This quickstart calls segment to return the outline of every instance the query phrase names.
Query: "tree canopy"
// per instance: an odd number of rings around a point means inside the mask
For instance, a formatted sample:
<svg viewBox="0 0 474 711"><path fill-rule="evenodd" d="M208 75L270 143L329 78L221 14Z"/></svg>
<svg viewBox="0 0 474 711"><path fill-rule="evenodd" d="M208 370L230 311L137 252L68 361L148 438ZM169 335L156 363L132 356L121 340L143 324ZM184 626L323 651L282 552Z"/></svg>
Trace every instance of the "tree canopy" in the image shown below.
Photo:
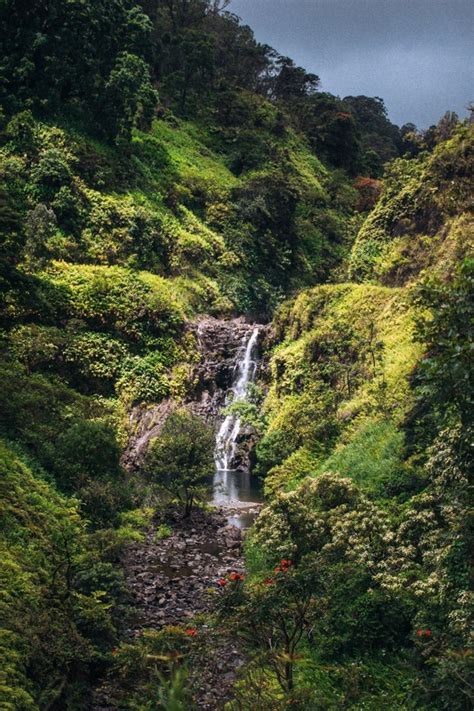
<svg viewBox="0 0 474 711"><path fill-rule="evenodd" d="M184 410L174 412L168 417L159 436L153 442L147 455L146 470L151 480L168 491L183 504L185 516L189 516L196 500L202 497L205 488L214 469L214 450L215 440L213 430L198 417Z"/></svg>

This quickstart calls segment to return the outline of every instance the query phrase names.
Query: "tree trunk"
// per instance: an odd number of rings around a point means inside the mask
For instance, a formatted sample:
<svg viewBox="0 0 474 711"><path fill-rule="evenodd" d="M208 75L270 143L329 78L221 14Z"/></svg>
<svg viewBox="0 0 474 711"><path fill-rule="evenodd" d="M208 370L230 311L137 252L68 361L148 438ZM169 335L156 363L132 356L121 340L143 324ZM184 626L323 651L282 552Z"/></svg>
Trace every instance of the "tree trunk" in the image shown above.
<svg viewBox="0 0 474 711"><path fill-rule="evenodd" d="M190 515L192 510L194 499L193 495L191 494L186 494L185 512L185 516L187 519Z"/></svg>
<svg viewBox="0 0 474 711"><path fill-rule="evenodd" d="M294 687L293 672L293 663L291 662L286 662L285 665L285 677L286 681L287 689L290 693L292 691Z"/></svg>

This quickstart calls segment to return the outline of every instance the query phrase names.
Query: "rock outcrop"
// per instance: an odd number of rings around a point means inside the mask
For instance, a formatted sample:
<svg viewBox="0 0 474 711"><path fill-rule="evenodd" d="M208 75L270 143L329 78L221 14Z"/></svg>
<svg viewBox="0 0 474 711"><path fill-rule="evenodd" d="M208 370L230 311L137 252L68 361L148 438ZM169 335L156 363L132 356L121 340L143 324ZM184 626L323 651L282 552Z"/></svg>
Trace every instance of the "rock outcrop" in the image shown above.
<svg viewBox="0 0 474 711"><path fill-rule="evenodd" d="M192 395L191 406L194 412L213 424L217 422L224 406L227 393L235 380L238 363L238 357L244 343L249 337L254 326L248 323L242 318L225 321L213 318L203 318L191 326L196 338L201 359L195 370L195 377L197 385Z"/></svg>
<svg viewBox="0 0 474 711"><path fill-rule="evenodd" d="M167 418L177 406L177 403L170 399L167 399L156 405L142 405L134 407L131 412L129 418L129 437L127 446L122 456L122 464L129 471L139 468L142 463L150 442L155 437L159 434Z"/></svg>
<svg viewBox="0 0 474 711"><path fill-rule="evenodd" d="M200 358L194 369L192 381L197 384L189 394L185 404L193 412L218 429L227 394L235 379L238 365L238 356L242 349L242 345L248 338L254 327L243 318L227 320L205 317L190 324L189 329L195 336ZM133 408L130 414L129 425L129 441L122 460L125 467L130 470L140 467L147 450L150 440L157 436L170 413L179 405L171 399L167 399L155 405L141 405ZM256 438L255 433L251 427L244 427L239 435L235 463L238 468L247 469L252 466L252 454ZM262 326L258 347L258 365L256 377L260 377L264 369L265 358L262 358L269 332L268 327Z"/></svg>

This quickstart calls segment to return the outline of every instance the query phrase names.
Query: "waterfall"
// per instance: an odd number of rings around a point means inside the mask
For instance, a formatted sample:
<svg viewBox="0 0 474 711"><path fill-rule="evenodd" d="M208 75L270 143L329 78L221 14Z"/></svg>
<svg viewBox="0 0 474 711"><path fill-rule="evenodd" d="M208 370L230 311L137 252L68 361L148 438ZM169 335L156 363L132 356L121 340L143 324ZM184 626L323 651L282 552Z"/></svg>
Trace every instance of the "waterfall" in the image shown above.
<svg viewBox="0 0 474 711"><path fill-rule="evenodd" d="M247 393L247 386L255 379L257 363L254 357L259 335L259 327L254 327L250 335L244 337L237 357L236 372L234 383L226 398L226 405L237 402L245 401ZM240 418L235 415L229 414L225 418L217 434L215 456L217 470L230 471L236 453L237 441L241 427Z"/></svg>

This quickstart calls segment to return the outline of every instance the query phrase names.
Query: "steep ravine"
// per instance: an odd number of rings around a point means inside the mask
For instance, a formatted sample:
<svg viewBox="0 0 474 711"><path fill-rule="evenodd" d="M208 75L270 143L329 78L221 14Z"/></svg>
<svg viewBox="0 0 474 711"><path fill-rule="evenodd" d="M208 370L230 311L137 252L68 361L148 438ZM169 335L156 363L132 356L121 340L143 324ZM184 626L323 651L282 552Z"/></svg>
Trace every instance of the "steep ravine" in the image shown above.
<svg viewBox="0 0 474 711"><path fill-rule="evenodd" d="M179 512L171 510L152 525L143 542L128 546L122 560L126 586L129 596L130 617L124 634L127 640L137 639L147 629L159 630L169 625L186 624L202 613L212 613L219 590L218 580L231 572L245 572L242 554L243 528L247 527L258 513L262 500L249 472L254 433L240 424L236 416L223 417L222 410L233 400L245 401L247 384L253 382L259 373L261 347L267 328L246 323L243 319L224 321L205 318L193 326L201 355L196 371L197 390L185 405L214 426L216 431L216 472L210 490L210 501L215 507L208 512L197 508L187 520ZM231 689L243 660L234 640L221 631L217 634L214 626L197 623L197 644L206 647L206 653L193 661L190 683L196 708L220 710L231 697ZM175 404L170 400L150 408L138 408L131 414L132 436L124 461L130 469L139 469L149 442L157 435ZM93 711L120 711L127 706L121 705L122 688L111 676L97 688L94 695ZM172 535L164 539L157 538L157 529L164 522L172 529Z"/></svg>

